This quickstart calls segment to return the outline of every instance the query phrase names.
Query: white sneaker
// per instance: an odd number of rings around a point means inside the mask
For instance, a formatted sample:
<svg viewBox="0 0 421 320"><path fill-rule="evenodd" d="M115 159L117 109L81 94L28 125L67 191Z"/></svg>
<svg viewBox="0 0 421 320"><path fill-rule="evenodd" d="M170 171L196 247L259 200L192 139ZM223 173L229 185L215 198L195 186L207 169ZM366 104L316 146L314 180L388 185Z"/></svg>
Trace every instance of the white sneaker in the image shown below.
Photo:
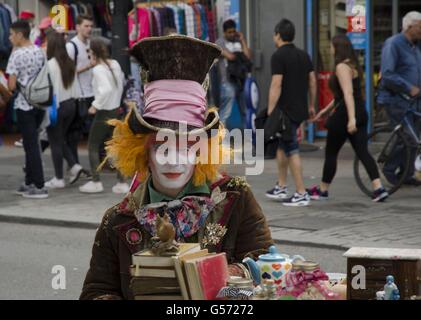
<svg viewBox="0 0 421 320"><path fill-rule="evenodd" d="M104 191L104 190L103 186L101 182L97 182L91 181L84 185L80 187L79 186L79 191L83 193L89 193L91 194L96 193L100 193Z"/></svg>
<svg viewBox="0 0 421 320"><path fill-rule="evenodd" d="M55 177L45 183L45 187L49 189L61 189L65 188L65 181L62 179L58 179Z"/></svg>
<svg viewBox="0 0 421 320"><path fill-rule="evenodd" d="M278 183L277 183L274 188L266 192L266 194L265 194L267 198L275 200L280 200L287 199L288 197L288 189L286 186L282 187L280 187Z"/></svg>
<svg viewBox="0 0 421 320"><path fill-rule="evenodd" d="M23 148L23 139L21 139L14 142L15 147L22 148Z"/></svg>
<svg viewBox="0 0 421 320"><path fill-rule="evenodd" d="M286 206L291 207L295 207L308 206L310 203L310 196L307 191L303 194L301 194L297 192L297 193L294 194L294 196L288 199L283 201L283 205Z"/></svg>
<svg viewBox="0 0 421 320"><path fill-rule="evenodd" d="M112 187L112 192L116 194L127 194L130 190L130 188L128 184L126 183L118 183Z"/></svg>
<svg viewBox="0 0 421 320"><path fill-rule="evenodd" d="M70 184L74 184L80 177L83 172L83 167L79 164L75 164L70 170L70 175L69 182Z"/></svg>

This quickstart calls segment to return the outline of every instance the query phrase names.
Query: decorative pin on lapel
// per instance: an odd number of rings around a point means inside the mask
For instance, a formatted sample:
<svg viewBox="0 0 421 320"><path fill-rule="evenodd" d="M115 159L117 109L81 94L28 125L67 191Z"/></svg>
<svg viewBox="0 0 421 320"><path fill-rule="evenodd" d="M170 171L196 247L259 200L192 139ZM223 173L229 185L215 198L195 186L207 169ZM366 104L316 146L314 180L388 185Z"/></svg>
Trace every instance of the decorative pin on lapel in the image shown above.
<svg viewBox="0 0 421 320"><path fill-rule="evenodd" d="M214 245L215 246L219 244L226 233L227 232L227 228L217 223L211 223L207 225L205 230L205 234L202 241L203 246L206 247L210 245Z"/></svg>
<svg viewBox="0 0 421 320"><path fill-rule="evenodd" d="M222 202L227 196L227 192L221 192L221 191L220 187L218 187L214 189L211 195L211 198L215 205L216 205Z"/></svg>
<svg viewBox="0 0 421 320"><path fill-rule="evenodd" d="M142 239L142 234L140 230L136 228L131 228L133 229L129 229L126 233L126 239L129 244L134 245L138 245L141 243Z"/></svg>

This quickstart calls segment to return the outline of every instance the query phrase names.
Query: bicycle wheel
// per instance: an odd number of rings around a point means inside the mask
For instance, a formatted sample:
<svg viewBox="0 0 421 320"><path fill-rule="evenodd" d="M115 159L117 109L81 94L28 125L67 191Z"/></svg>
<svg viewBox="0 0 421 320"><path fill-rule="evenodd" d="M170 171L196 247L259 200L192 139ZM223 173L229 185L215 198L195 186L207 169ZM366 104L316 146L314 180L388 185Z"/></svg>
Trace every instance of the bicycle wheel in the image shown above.
<svg viewBox="0 0 421 320"><path fill-rule="evenodd" d="M373 157L378 167L381 181L386 190L391 194L397 191L403 183L409 169L410 161L410 147L408 142L401 130L396 130L391 127L380 127L372 132L369 136L369 143L368 148L369 152ZM369 196L373 193L371 180L359 158L355 156L354 163L354 175L358 186L362 192ZM400 172L395 172L397 179L392 182L387 179L384 174L384 168L390 158L390 154L397 145L402 151L400 154L403 160L403 167Z"/></svg>

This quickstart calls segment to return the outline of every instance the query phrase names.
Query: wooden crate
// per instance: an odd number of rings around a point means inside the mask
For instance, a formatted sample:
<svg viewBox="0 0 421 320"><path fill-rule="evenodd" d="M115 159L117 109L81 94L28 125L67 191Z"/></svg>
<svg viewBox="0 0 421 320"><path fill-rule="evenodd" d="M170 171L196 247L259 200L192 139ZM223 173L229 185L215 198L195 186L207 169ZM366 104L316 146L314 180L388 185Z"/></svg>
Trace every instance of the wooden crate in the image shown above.
<svg viewBox="0 0 421 320"><path fill-rule="evenodd" d="M367 248L352 248L343 255L347 258L347 300L371 300L376 299L376 291L382 291L386 281L386 277L390 275L394 276L396 284L399 288L401 299L407 300L416 295L421 295L421 250L415 249L389 249ZM352 288L352 279L357 275L352 273L353 266L360 266L364 267L366 275L366 290Z"/></svg>

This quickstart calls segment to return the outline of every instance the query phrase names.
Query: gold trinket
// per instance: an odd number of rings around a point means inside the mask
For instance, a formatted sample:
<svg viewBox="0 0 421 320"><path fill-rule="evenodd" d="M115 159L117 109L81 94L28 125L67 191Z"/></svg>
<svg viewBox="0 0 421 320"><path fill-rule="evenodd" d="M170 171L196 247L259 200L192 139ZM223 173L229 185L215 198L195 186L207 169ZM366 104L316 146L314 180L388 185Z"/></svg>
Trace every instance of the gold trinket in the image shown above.
<svg viewBox="0 0 421 320"><path fill-rule="evenodd" d="M205 236L204 237L202 241L203 246L205 247L209 245L218 245L226 233L227 232L227 228L226 227L216 223L211 223L206 226Z"/></svg>

